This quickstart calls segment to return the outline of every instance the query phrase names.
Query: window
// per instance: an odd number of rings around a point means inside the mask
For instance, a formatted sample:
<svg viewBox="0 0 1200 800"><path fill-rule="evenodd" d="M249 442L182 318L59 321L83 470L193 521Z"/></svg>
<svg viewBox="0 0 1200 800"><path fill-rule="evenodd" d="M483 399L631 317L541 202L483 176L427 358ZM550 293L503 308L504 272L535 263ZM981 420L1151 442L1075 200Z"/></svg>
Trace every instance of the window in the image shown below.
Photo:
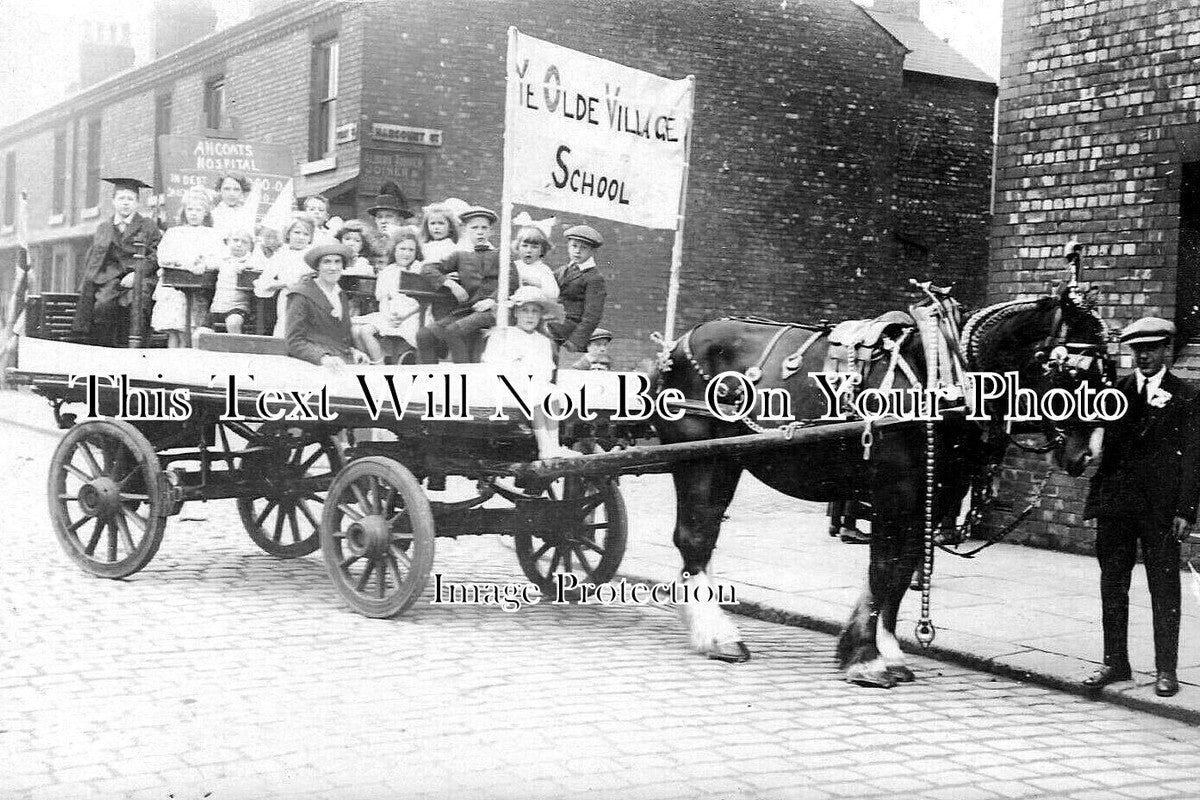
<svg viewBox="0 0 1200 800"><path fill-rule="evenodd" d="M314 43L313 56L312 93L309 160L314 161L323 159L335 149L336 103L338 84L338 42L335 37Z"/></svg>
<svg viewBox="0 0 1200 800"><path fill-rule="evenodd" d="M4 209L3 214L3 225L10 226L15 224L17 199L16 182L16 159L15 152L9 151L5 157Z"/></svg>
<svg viewBox="0 0 1200 800"><path fill-rule="evenodd" d="M205 126L210 129L217 130L227 127L227 105L226 82L225 76L221 75L210 79L205 83L204 104Z"/></svg>
<svg viewBox="0 0 1200 800"><path fill-rule="evenodd" d="M54 131L54 157L51 214L60 215L64 214L65 208L67 173L67 136L65 129Z"/></svg>
<svg viewBox="0 0 1200 800"><path fill-rule="evenodd" d="M100 158L101 136L101 119L90 119L87 124L87 147L85 185L85 208L93 208L99 206L100 184Z"/></svg>
<svg viewBox="0 0 1200 800"><path fill-rule="evenodd" d="M155 100L155 134L154 145L155 149L154 180L155 191L165 191L161 167L161 155L159 137L171 133L172 111L173 98L170 93L158 95Z"/></svg>
<svg viewBox="0 0 1200 800"><path fill-rule="evenodd" d="M173 102L172 95L168 93L157 95L155 103L155 136L171 134L172 112L172 106Z"/></svg>

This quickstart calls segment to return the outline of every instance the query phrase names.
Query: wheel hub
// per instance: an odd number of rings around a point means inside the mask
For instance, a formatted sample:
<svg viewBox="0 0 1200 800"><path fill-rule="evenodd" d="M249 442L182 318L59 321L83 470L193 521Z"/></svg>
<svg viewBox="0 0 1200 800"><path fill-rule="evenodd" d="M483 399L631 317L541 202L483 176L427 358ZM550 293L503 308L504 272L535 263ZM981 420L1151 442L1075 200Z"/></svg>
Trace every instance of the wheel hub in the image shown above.
<svg viewBox="0 0 1200 800"><path fill-rule="evenodd" d="M78 497L81 508L86 514L104 519L112 518L122 506L119 486L110 478L106 476L101 476L94 479L80 488Z"/></svg>
<svg viewBox="0 0 1200 800"><path fill-rule="evenodd" d="M362 557L377 558L384 556L389 552L392 540L390 526L387 520L381 515L369 515L352 523L347 530L346 543L351 554Z"/></svg>

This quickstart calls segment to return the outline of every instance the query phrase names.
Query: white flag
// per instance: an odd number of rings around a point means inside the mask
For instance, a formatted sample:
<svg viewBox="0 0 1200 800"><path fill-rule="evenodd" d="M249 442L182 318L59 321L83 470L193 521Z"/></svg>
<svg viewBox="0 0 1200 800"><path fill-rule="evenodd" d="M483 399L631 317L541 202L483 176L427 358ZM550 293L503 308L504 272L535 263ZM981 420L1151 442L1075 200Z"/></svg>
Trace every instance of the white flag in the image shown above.
<svg viewBox="0 0 1200 800"><path fill-rule="evenodd" d="M295 204L294 181L289 180L263 217L261 225L280 231L289 224L293 217Z"/></svg>

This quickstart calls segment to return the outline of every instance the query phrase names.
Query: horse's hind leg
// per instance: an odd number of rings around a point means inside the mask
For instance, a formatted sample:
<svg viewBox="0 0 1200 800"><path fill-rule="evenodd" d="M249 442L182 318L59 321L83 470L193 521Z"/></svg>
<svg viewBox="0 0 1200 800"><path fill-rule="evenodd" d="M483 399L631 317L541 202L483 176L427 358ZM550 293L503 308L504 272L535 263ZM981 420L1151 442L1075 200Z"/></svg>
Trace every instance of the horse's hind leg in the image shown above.
<svg viewBox="0 0 1200 800"><path fill-rule="evenodd" d="M896 613L915 564L910 555L909 530L902 520L877 518L873 522L867 588L861 596L839 641L837 651L841 666L846 670L848 680L859 684L889 688L899 681L909 679L911 674L904 665L903 654L894 636Z"/></svg>
<svg viewBox="0 0 1200 800"><path fill-rule="evenodd" d="M916 527L910 526L901 530L896 546L898 551L895 562L895 567L888 576L883 598L879 606L876 634L877 644L889 674L899 682L910 682L915 677L908 666L895 634L899 607L913 577L923 557L922 536Z"/></svg>
<svg viewBox="0 0 1200 800"><path fill-rule="evenodd" d="M746 661L750 653L741 640L740 632L714 599L709 599L715 592L708 570L709 562L718 537L724 513L732 499L742 469L732 462L721 460L681 464L673 473L677 502L677 517L673 539L683 559L683 571L689 576L683 581L687 599L680 605L693 648L711 658L733 662Z"/></svg>

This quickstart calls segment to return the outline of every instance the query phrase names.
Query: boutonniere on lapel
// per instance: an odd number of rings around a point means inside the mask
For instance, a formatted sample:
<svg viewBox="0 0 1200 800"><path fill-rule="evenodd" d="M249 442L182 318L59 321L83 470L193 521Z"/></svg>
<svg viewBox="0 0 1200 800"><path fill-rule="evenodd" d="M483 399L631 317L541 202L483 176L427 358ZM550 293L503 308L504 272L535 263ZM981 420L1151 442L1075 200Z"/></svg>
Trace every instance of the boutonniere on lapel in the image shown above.
<svg viewBox="0 0 1200 800"><path fill-rule="evenodd" d="M1158 387L1148 399L1148 405L1152 408L1160 409L1165 407L1174 396L1170 393Z"/></svg>

